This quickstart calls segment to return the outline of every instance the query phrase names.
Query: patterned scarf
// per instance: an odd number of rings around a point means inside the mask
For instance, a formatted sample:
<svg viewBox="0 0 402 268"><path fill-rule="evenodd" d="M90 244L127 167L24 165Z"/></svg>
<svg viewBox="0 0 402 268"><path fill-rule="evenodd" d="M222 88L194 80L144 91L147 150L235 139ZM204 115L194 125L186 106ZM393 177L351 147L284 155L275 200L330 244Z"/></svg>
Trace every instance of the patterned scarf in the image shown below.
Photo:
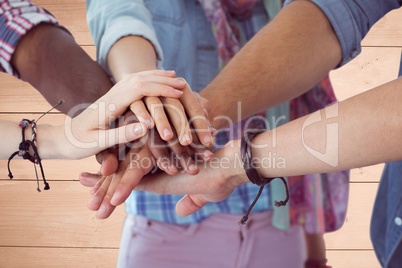
<svg viewBox="0 0 402 268"><path fill-rule="evenodd" d="M203 8L207 18L211 24L214 35L217 41L219 58L220 62L220 67L223 68L229 61L240 49L239 34L239 30L232 21L232 18L241 19L248 19L252 14L253 9L258 1L259 0L199 0L199 1Z"/></svg>

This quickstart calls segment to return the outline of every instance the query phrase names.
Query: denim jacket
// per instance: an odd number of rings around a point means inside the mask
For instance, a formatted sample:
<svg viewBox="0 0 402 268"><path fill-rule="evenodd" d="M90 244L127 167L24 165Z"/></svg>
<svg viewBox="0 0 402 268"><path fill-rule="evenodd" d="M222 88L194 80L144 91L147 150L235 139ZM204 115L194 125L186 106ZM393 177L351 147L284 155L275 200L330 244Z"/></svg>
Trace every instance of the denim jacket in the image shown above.
<svg viewBox="0 0 402 268"><path fill-rule="evenodd" d="M379 260L383 267L394 268L402 267L402 182L402 161L399 161L386 164L383 172L375 203L371 223L371 228L370 232L375 251ZM399 77L402 77L402 55L401 57L399 75Z"/></svg>
<svg viewBox="0 0 402 268"><path fill-rule="evenodd" d="M87 0L87 18L92 37L97 48L97 59L104 69L108 71L106 61L108 51L115 42L124 36L131 35L141 36L149 40L154 47L158 57L159 68L174 69L178 76L184 77L195 91L200 91L219 73L219 68L217 44L210 24L204 14L204 10L197 0ZM178 216L175 211L175 204L181 199L183 195L158 195L141 191L133 191L125 204L127 213L145 216L151 219L178 224L192 224L200 222L213 213L220 213L243 214L258 192L258 186L246 184L239 187L226 199L217 203L209 203L192 215L185 217ZM256 212L270 209L271 203L268 186L253 209ZM253 16L259 16L259 12L254 12Z"/></svg>
<svg viewBox="0 0 402 268"><path fill-rule="evenodd" d="M201 91L219 72L217 45L209 23L205 17L201 7L196 0L165 0L161 1L147 0L87 0L87 19L93 40L97 48L97 58L102 67L108 71L106 60L107 54L112 45L120 38L129 35L135 35L142 36L150 41L155 48L158 58L159 68L172 69L176 71L178 75L184 77L195 91Z"/></svg>
<svg viewBox="0 0 402 268"><path fill-rule="evenodd" d="M387 164L383 173L379 187L371 221L371 239L378 259L383 267L390 268L398 268L402 267L402 161ZM361 41L373 25L388 12L402 6L402 0L312 0L326 15L331 23L341 45L343 58L340 66L346 63L358 55L361 50Z"/></svg>
<svg viewBox="0 0 402 268"><path fill-rule="evenodd" d="M402 193L402 161L397 161L399 162L387 163L384 169L377 194L372 216L370 232L371 238L377 257L384 268L398 268L402 267Z"/></svg>

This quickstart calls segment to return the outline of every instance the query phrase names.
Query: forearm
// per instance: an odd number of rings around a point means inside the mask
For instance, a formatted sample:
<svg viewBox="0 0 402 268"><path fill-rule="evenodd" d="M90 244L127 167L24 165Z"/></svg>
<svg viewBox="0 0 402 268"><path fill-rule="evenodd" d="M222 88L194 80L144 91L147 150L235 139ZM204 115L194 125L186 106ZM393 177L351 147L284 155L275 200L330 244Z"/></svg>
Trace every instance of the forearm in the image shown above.
<svg viewBox="0 0 402 268"><path fill-rule="evenodd" d="M241 101L241 117L244 118L302 94L326 76L331 69L335 68L341 59L341 51L339 42L327 18L318 7L308 1L296 1L283 9L274 20L262 29L229 63L216 78L202 91L201 95L211 101L211 119L218 115L226 115L236 123L238 117L237 102ZM226 122L222 120L213 121L213 127L222 128Z"/></svg>
<svg viewBox="0 0 402 268"><path fill-rule="evenodd" d="M153 46L149 41L142 37L138 36L127 36L118 40L111 48L108 54L107 59L107 64L110 71L116 82L120 81L124 76L131 73L135 73L140 71L156 69L156 64L157 60L156 53Z"/></svg>
<svg viewBox="0 0 402 268"><path fill-rule="evenodd" d="M265 159L265 168L259 169L259 173L266 177L287 176L326 172L343 170L402 159L402 148L400 144L402 129L402 109L400 102L402 95L402 78L394 81L329 107L322 111L300 118L269 132L259 135L253 140L253 144L266 144L265 148L253 149L253 156L260 160ZM315 117L317 122L311 123ZM321 119L315 116L321 114Z"/></svg>
<svg viewBox="0 0 402 268"><path fill-rule="evenodd" d="M56 158L64 158L62 148L66 141L65 136L63 130L64 130L63 126L55 126L44 124L38 124L36 128L37 132L37 144L38 152L39 156L43 159ZM6 159L10 157L10 155L16 151L18 151L19 145L22 141L22 128L18 124L18 122L14 122L2 120L0 120L0 127L3 137L0 141L0 159ZM32 129L29 125L25 130L25 140L32 140Z"/></svg>
<svg viewBox="0 0 402 268"><path fill-rule="evenodd" d="M20 41L12 58L12 65L16 68L23 79L28 82L40 92L52 106L61 99L65 99L65 103L57 108L66 114L76 105L83 103L92 103L105 93L111 88L112 84L109 78L98 64L91 59L84 50L77 45L72 36L65 31L55 26L46 24L40 24L28 32Z"/></svg>

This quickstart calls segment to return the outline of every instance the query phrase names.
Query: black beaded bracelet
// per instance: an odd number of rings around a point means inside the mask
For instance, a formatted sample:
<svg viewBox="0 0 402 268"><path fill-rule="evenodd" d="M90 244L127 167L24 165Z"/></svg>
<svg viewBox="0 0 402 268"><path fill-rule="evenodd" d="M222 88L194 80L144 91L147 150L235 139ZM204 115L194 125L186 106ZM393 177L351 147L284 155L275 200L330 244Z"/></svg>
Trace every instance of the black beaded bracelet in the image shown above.
<svg viewBox="0 0 402 268"><path fill-rule="evenodd" d="M246 213L239 222L240 225L243 225L247 222L249 214L259 198L262 192L265 185L269 183L276 178L281 179L285 186L286 196L285 200L281 201L275 201L275 206L285 206L289 200L289 190L285 179L282 177L265 178L261 176L255 168L254 164L251 150L252 150L251 142L254 137L261 133L265 131L264 129L252 129L245 132L241 140L241 156L245 172L249 180L254 184L255 184L261 187L256 197L249 207Z"/></svg>

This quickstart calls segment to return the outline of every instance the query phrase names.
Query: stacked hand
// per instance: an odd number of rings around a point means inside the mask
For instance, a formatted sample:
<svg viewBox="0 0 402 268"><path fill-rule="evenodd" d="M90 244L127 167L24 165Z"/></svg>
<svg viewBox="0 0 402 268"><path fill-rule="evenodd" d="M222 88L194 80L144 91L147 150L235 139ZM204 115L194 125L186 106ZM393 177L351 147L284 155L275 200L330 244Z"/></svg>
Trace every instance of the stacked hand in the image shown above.
<svg viewBox="0 0 402 268"><path fill-rule="evenodd" d="M116 128L110 128L111 123L119 116L123 114L131 104L142 99L146 96L160 96L178 99L184 95L183 90L187 88L187 83L181 78L174 78L175 72L171 71L155 70L130 75L126 77L118 83L107 93L86 109L78 116L72 119L67 117L64 125L58 127L42 125L37 128L42 129L40 138L46 139L46 146L38 146L43 153L42 155L47 157L72 158L83 158L97 153L105 149L118 144L130 142L138 139L146 134L146 125L141 122L130 123ZM56 138L51 136L57 132Z"/></svg>
<svg viewBox="0 0 402 268"><path fill-rule="evenodd" d="M98 218L106 218L111 214L116 206L124 202L138 182L156 166L161 170L170 175L176 175L180 169L188 174L195 175L200 171L193 159L194 155L207 162L214 154L207 148L212 145L212 136L207 117L208 109L208 102L192 91L186 82L182 90L183 94L178 98L148 96L131 104L130 109L134 114L127 113L122 121L126 123L133 121L127 118L134 118L148 128L148 132L140 142L130 145L131 149L126 153L127 149L123 145L123 156L118 159L115 148L110 148L96 156L101 165L100 174L82 173L79 178L85 186L96 186L90 191L93 196L87 207L97 212Z"/></svg>
<svg viewBox="0 0 402 268"><path fill-rule="evenodd" d="M179 215L185 216L195 212L202 207L208 202L216 202L221 201L230 195L238 185L248 182L241 163L239 163L240 145L238 140L230 142L224 147L216 151L215 156L208 162L203 162L198 165L199 173L195 175L191 175L184 172L171 176L162 172L155 174L147 174L152 170L141 164L141 159L150 158L151 154L149 150L145 149L139 151L137 157L130 160L132 161L123 160L118 172L111 176L102 176L84 173L80 175L80 180L83 185L93 187L91 191L93 197L87 206L93 210L97 210L97 216L100 218L106 218L110 216L116 206L124 202L132 190L143 190L159 194L187 194L177 203L176 210Z"/></svg>

